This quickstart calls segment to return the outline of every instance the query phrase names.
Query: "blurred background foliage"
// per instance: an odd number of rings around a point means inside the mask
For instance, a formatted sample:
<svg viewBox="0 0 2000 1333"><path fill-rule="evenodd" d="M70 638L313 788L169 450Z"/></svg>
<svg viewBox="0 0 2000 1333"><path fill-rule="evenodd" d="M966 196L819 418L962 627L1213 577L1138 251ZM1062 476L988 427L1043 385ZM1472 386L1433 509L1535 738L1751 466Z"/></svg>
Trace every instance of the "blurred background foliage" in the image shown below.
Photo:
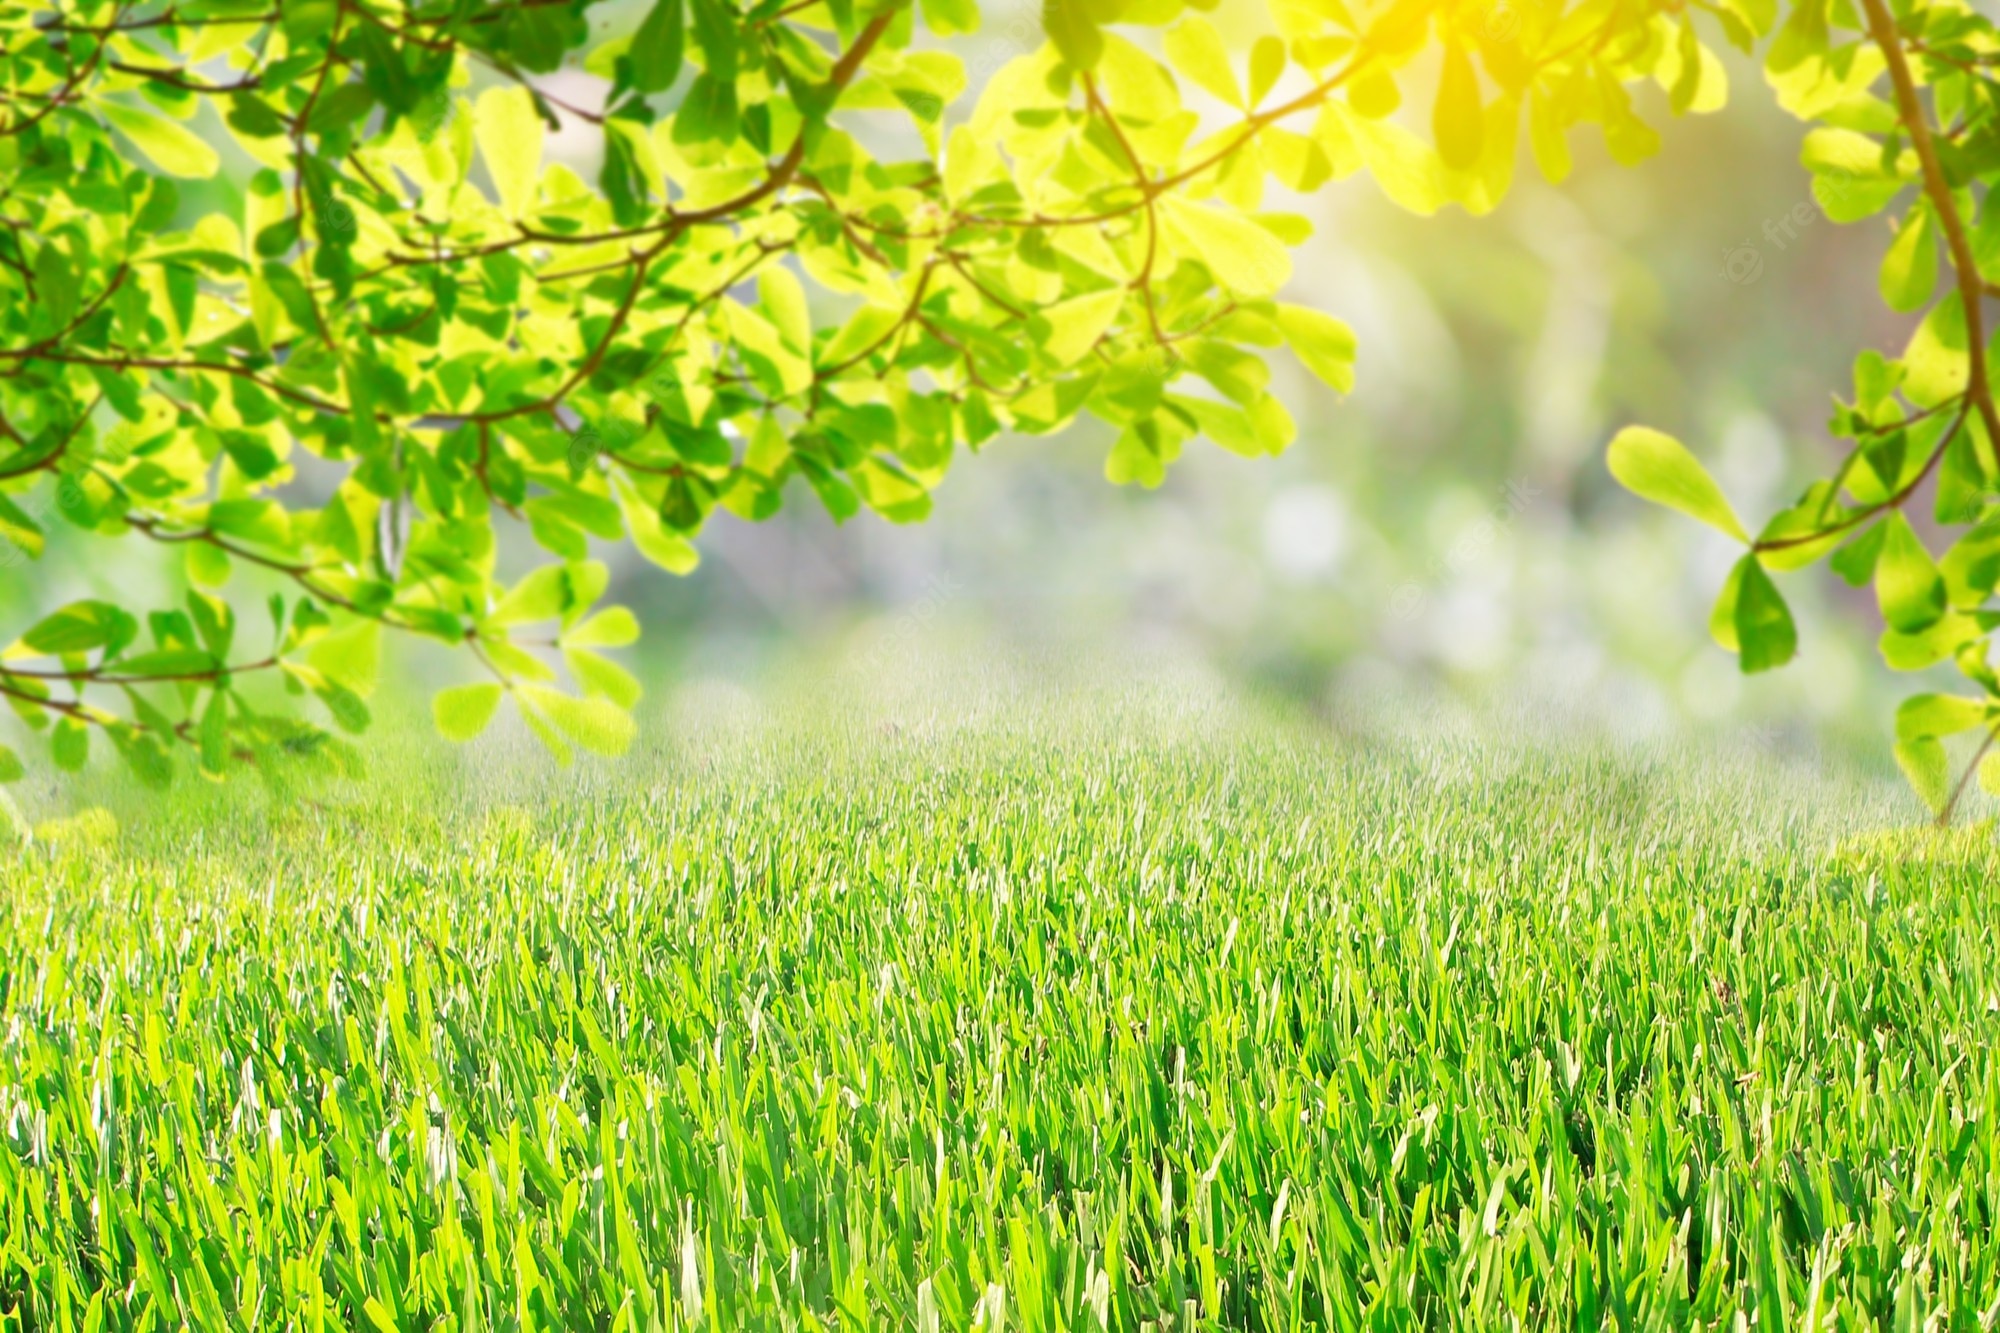
<svg viewBox="0 0 2000 1333"><path fill-rule="evenodd" d="M1873 283L1887 225L1835 226L1816 211L1798 157L1802 127L1776 107L1756 65L1730 52L1731 105L1719 115L1672 119L1657 88L1641 95L1664 149L1636 169L1615 165L1592 134L1578 137L1576 173L1558 190L1524 166L1503 206L1486 218L1408 216L1360 175L1296 203L1317 224L1287 296L1346 318L1360 335L1359 387L1344 403L1281 354L1272 365L1302 431L1285 458L1252 462L1198 443L1156 492L1109 485L1102 476L1109 432L1082 427L1050 440L998 439L945 483L928 524L896 528L869 514L838 527L810 501L756 526L719 512L702 539L702 567L678 580L608 545L615 599L633 605L646 627L640 674L681 683L682 700L836 662L887 676L938 641L1016 662L1195 660L1220 675L1334 714L1410 698L1527 701L1541 718L1645 737L1688 725L1730 731L1758 747L1807 758L1832 747L1886 766L1892 701L1908 688L1879 665L1869 594L1808 573L1784 580L1801 624L1802 659L1788 670L1748 681L1704 633L1709 603L1734 553L1724 539L1618 491L1602 466L1602 445L1620 425L1640 420L1678 435L1709 463L1743 513L1771 512L1838 460L1822 424L1854 354L1865 345L1901 346L1910 320L1884 311ZM148 547L67 533L38 565L17 564L0 576L0 618L17 625L75 595L168 596L179 576ZM1040 38L1036 10L998 6L968 50L974 83ZM469 668L448 655L397 642L388 678L434 688ZM215 133L231 169L185 194L183 210L238 209L249 164ZM576 120L548 148L595 177L597 132ZM578 68L545 81L565 101L588 105L602 87ZM1247 44L1258 18L1246 4L1221 22ZM608 32L637 21L635 5L596 9ZM1421 116L1429 98L1410 95L1403 114ZM535 562L522 535L515 572Z"/></svg>

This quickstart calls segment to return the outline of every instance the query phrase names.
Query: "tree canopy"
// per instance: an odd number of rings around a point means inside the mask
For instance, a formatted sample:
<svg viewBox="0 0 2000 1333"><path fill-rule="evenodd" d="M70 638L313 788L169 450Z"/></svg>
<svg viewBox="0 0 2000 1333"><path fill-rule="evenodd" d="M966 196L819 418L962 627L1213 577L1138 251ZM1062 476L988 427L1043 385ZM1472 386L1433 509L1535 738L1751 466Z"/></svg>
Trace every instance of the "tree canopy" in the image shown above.
<svg viewBox="0 0 2000 1333"><path fill-rule="evenodd" d="M953 459L1004 432L1055 433L1087 413L1111 427L1110 480L1153 485L1196 436L1252 458L1284 450L1296 428L1271 389L1267 351L1284 345L1335 391L1352 387L1355 339L1336 315L1280 299L1310 224L1286 203L1360 171L1411 212L1493 209L1523 156L1560 182L1577 126L1593 126L1616 159L1635 163L1659 145L1634 85L1656 82L1673 113L1717 109L1728 93L1715 41L1750 50L1769 33L1769 77L1785 107L1819 123L1804 154L1830 215L1849 221L1914 195L1882 269L1884 297L1899 310L1928 303L1941 258L1957 276L1900 360L1868 352L1833 429L1855 445L1843 469L1752 541L1687 450L1652 432L1620 436L1611 461L1622 481L1751 541L1714 624L1750 671L1789 659L1797 636L1767 571L1839 550L1836 568L1881 587L1892 662L1985 652L1984 599L2000 576L2000 519L1986 519L1995 429L1978 304L2000 235L1971 197L1995 155L1992 26L1963 5L1804 0L1781 19L1775 1L1269 0L1247 40L1185 0L1058 0L1012 59L967 68L981 14L972 0L661 0L621 8L579 0L0 0L0 562L38 558L53 522L149 544L183 563L192 592L169 607L74 602L28 627L0 659L0 693L72 769L99 735L154 781L183 756L203 770L341 750L302 699L316 696L337 729L359 730L382 628L462 646L485 675L435 701L445 735L476 735L507 697L555 751L622 749L639 685L604 653L637 638L590 544L627 542L670 573L692 569L702 526L717 506L754 521L807 490L834 515L920 520ZM2000 684L1982 667L1986 700L1906 709L1908 748L1930 770L1945 725L1988 725ZM1897 510L1935 475L1942 520L1973 524L1972 549L1936 565ZM603 139L595 180L546 157L548 133L586 123ZM550 560L511 584L495 576L498 524L523 527ZM604 82L602 104L572 105L543 76L577 63ZM278 589L253 617L241 589Z"/></svg>

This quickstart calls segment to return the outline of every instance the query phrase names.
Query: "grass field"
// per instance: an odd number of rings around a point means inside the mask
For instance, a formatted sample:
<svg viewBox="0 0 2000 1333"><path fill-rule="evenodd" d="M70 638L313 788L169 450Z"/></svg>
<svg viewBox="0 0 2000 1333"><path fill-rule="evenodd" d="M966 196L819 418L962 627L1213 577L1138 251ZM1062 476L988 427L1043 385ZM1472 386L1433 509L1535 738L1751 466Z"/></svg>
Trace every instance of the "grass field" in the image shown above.
<svg viewBox="0 0 2000 1333"><path fill-rule="evenodd" d="M20 1327L720 1328L1732 1328L1990 1327L2000 1292L2000 968L1994 858L1970 844L1943 855L1833 854L1843 831L1881 817L1868 788L1593 747L1383 744L1277 723L1111 704L1045 727L995 717L897 730L841 718L676 747L580 778L485 784L476 771L411 758L363 797L292 806L229 791L109 829L87 819L9 860L0 930L0 1301Z"/></svg>

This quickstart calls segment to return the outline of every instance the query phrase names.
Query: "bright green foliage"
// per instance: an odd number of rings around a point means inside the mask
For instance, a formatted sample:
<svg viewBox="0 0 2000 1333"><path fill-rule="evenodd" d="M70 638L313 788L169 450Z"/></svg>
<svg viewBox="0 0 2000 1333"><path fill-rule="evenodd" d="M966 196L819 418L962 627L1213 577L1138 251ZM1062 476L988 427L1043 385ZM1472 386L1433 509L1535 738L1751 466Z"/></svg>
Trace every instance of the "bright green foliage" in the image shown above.
<svg viewBox="0 0 2000 1333"><path fill-rule="evenodd" d="M1683 445L1665 434L1643 427L1629 427L1615 436L1608 449L1609 470L1624 486L1646 499L1682 511L1740 540L1747 541L1747 536L1735 512L1709 473Z"/></svg>
<svg viewBox="0 0 2000 1333"><path fill-rule="evenodd" d="M1089 414L1111 427L1110 477L1152 485L1196 435L1253 458L1284 450L1296 432L1260 358L1287 341L1328 385L1351 385L1354 339L1336 318L1276 302L1309 225L1266 190L1305 191L1364 169L1408 208L1490 210L1509 186L1524 116L1544 170L1563 175L1570 127L1594 123L1623 160L1655 145L1625 86L1652 77L1683 111L1715 106L1723 76L1673 4L1276 1L1247 53L1179 0L1062 0L1046 10L1049 43L972 86L950 40L979 26L972 0L654 0L607 40L591 0L0 0L0 549L9 561L39 557L49 522L162 545L196 590L184 606L57 608L0 657L0 691L69 767L102 735L156 780L183 754L210 771L286 753L337 753L320 730L250 679L273 674L351 731L368 721L361 684L318 660L316 644L357 621L461 645L552 745L615 749L636 687L586 628L606 585L590 545L627 540L670 573L694 566L693 540L716 507L763 519L801 482L839 519L867 507L896 521L921 519L953 459L1004 432L1049 433ZM602 131L604 165L593 182L547 159L548 129L566 116ZM604 113L568 107L533 83L574 56L610 84ZM520 525L558 562L509 587L495 573L496 525ZM1385 117L1442 62L1435 146ZM494 712L484 692L440 701L439 724L468 736ZM231 612L251 582L278 588L269 624ZM1721 14L1739 44L1769 17L1748 4Z"/></svg>
<svg viewBox="0 0 2000 1333"><path fill-rule="evenodd" d="M1881 297L1897 312L1928 311L1898 358L1867 350L1856 361L1852 398L1836 398L1828 430L1848 448L1834 476L1815 483L1752 540L1739 529L1720 492L1678 444L1651 446L1661 457L1676 457L1671 489L1629 468L1628 436L1666 440L1655 431L1627 431L1611 446L1611 471L1633 491L1719 526L1750 548L1719 602L1711 628L1751 672L1791 659L1797 637L1781 597L1762 571L1797 569L1827 557L1838 575L1857 587L1873 583L1885 625L1880 651L1893 669L1915 671L1950 660L1990 704L2000 704L2000 678L1989 661L2000 575L2000 413L1996 409L1983 300L2000 276L2000 211L1988 191L2000 172L2000 29L1968 5L1811 2L1793 7L1766 53L1766 75L1786 109L1820 125L1807 135L1801 160L1813 174L1815 199L1834 221L1853 222L1900 209L1879 273ZM2000 712L1986 711L1940 732L1928 707L1899 718L1896 756L1941 823L1948 823L1975 774L2000 792L2000 766L1985 763L2000 729ZM1951 545L1936 557L1903 511L1924 502ZM1954 775L1941 735L1977 729L1977 752ZM1738 588L1762 584L1764 633L1744 627Z"/></svg>
<svg viewBox="0 0 2000 1333"><path fill-rule="evenodd" d="M1823 825L1747 852L1739 789L1700 769L1566 748L1560 764L1483 749L1396 762L1265 737L1170 741L1172 718L1048 737L990 732L859 746L848 726L737 751L694 750L660 786L571 788L482 814L418 773L371 787L371 804L260 830L236 800L100 850L101 819L1 867L0 1293L24 1327L523 1329L1000 1329L1975 1329L2000 1287L1994 1179L2000 1170L2000 950L1993 847L1920 835L1971 862L1827 861Z"/></svg>

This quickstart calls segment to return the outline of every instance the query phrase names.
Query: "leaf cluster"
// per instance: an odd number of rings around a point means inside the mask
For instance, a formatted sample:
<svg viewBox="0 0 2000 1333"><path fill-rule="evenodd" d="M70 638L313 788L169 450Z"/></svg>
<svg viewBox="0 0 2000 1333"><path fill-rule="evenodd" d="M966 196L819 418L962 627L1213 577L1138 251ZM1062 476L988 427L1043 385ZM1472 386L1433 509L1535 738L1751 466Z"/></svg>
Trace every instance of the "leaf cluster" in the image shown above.
<svg viewBox="0 0 2000 1333"><path fill-rule="evenodd" d="M506 697L555 748L618 749L638 684L599 650L629 641L631 617L592 609L607 589L592 544L629 543L669 573L694 567L698 534L718 510L757 521L803 490L834 514L921 520L952 462L1005 432L1048 434L1089 416L1109 427L1109 479L1152 486L1197 436L1252 458L1282 452L1297 426L1272 390L1267 351L1286 346L1336 391L1352 387L1355 338L1335 316L1279 299L1310 224L1282 202L1363 169L1410 209L1491 209L1510 184L1522 124L1544 172L1564 176L1571 128L1595 123L1621 158L1654 146L1626 85L1656 79L1679 109L1707 109L1721 96L1721 67L1675 11L1649 4L1280 0L1246 54L1183 0L1061 0L1046 12L1048 41L975 78L953 46L981 20L971 0L656 0L607 38L590 0L70 0L56 5L0 0L0 547L10 561L39 558L52 522L171 551L194 591L185 608L60 607L0 655L0 695L71 764L100 733L157 777L188 750L207 772L322 734L300 711L247 696L240 683L268 672L351 728L366 721L359 690L309 661L316 640L367 624L464 647L488 678L437 701L446 734L472 736ZM272 641L244 654L200 623L243 585L278 589ZM595 179L548 157L550 130L581 123L602 136ZM603 81L602 106L569 105L536 77L577 62ZM523 529L551 562L515 581L497 571L503 527ZM1391 115L1431 80L1433 144Z"/></svg>
<svg viewBox="0 0 2000 1333"><path fill-rule="evenodd" d="M1923 315L1898 355L1867 349L1855 360L1852 394L1835 397L1827 431L1841 446L1841 463L1751 537L1701 464L1679 443L1646 428L1627 429L1609 447L1612 474L1636 493L1708 523L1746 546L1710 618L1714 637L1752 673L1784 665L1798 652L1798 630L1771 575L1825 561L1849 585L1872 588L1882 617L1881 655L1897 671L1923 671L1948 662L1970 683L1971 695L1920 694L1905 701L1896 718L1896 754L1908 778L1942 823L1948 824L1975 775L1989 791L2000 792L2000 678L1990 660L2000 572L2000 414L1996 412L1984 302L2000 272L2000 212L1988 190L2000 174L2000 29L1968 5L1810 0L1787 14L1766 52L1766 76L1785 108L1813 125L1801 150L1817 203L1830 219L1847 224L1887 214L1893 226L1878 272L1881 296L1892 310ZM1977 736L1976 752L1955 770L1944 742L1964 732ZM1910 519L1914 513L1946 537L1941 551Z"/></svg>

